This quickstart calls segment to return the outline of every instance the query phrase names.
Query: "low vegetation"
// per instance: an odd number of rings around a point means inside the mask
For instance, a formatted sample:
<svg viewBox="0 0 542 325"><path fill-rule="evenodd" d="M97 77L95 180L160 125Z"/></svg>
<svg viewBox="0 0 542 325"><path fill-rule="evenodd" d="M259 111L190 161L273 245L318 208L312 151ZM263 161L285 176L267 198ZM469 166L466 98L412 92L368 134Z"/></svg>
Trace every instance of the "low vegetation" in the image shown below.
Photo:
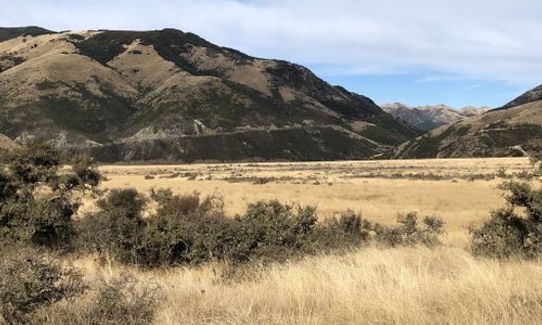
<svg viewBox="0 0 542 325"><path fill-rule="evenodd" d="M472 231L473 238L472 245L475 254L503 258L517 257L530 258L538 258L542 257L542 189L534 188L528 183L512 183L503 184L503 188L508 190L509 194L506 199L508 203L508 207L493 212L490 219L480 228Z"/></svg>
<svg viewBox="0 0 542 325"><path fill-rule="evenodd" d="M102 178L93 161L84 155L69 159L48 145L33 145L8 153L0 171L0 245L2 262L0 266L0 324L150 324L157 319L157 304L166 288L148 278L144 281L129 274L120 273L96 276L91 280L82 268L73 267L68 261L76 257L93 257L110 265L114 263L133 272L156 272L157 268L170 271L175 266L206 268L210 265L228 265L220 272L236 281L252 281L250 276L234 276L249 273L251 269L276 268L293 262L302 263L312 256L344 256L359 248L383 250L421 246L431 249L440 245L440 237L445 233L443 220L430 216L420 220L416 212L400 215L395 226L373 223L351 210L332 218L320 219L314 207L285 204L275 200L254 202L240 215L231 216L224 212L224 201L218 196L203 197L197 193L180 195L166 189L153 190L149 193L141 193L134 189L114 189L105 194L98 190ZM472 230L472 251L475 256L498 258L520 257L531 260L540 258L542 250L542 190L529 184L511 182L502 187L509 192L507 208L494 212L489 220L479 228ZM75 218L79 208L81 193L92 194L96 199L96 209ZM63 167L68 162L71 168Z"/></svg>
<svg viewBox="0 0 542 325"><path fill-rule="evenodd" d="M90 159L79 157L74 158L72 171L59 173L63 162L61 153L47 145L33 145L27 148L22 148L9 153L7 167L0 170L0 241L7 243L13 243L32 244L65 249L69 247L74 234L73 218L79 207L79 203L73 198L77 193L91 191L99 184L100 176Z"/></svg>
<svg viewBox="0 0 542 325"><path fill-rule="evenodd" d="M326 253L336 250L358 247L372 242L390 246L423 244L430 247L439 244L438 237L442 232L443 223L437 218L425 218L421 227L414 213L400 219L400 227L389 227L372 223L351 212L346 213L339 217L319 222L315 208L286 205L276 201L263 201L251 204L243 215L230 217L224 213L222 200L215 197L200 198L199 194L175 195L169 190L161 190L151 193L150 200L157 209L151 216L143 217L149 202L134 189L112 190L104 199L98 201L99 211L88 215L77 223L81 249L89 253L101 253L123 262L150 267L167 265L194 264L216 261L225 261L236 263L275 261L283 261L302 256Z"/></svg>
<svg viewBox="0 0 542 325"><path fill-rule="evenodd" d="M0 268L0 314L7 324L22 324L31 322L31 315L40 308L48 306L58 301L76 296L82 293L85 287L81 279L82 277L77 269L62 267L58 261L52 257L26 249L21 249L11 252L7 249L3 249L1 254L2 260Z"/></svg>
<svg viewBox="0 0 542 325"><path fill-rule="evenodd" d="M142 325L150 325L154 319L155 309L160 297L160 288L152 285L142 287L137 279L130 276L122 275L108 281L101 279L95 288L90 288L85 296L79 296L76 302L74 298L69 303L57 304L44 308L33 314L32 324L66 324L81 325L94 324L115 325L119 324Z"/></svg>
<svg viewBox="0 0 542 325"><path fill-rule="evenodd" d="M477 255L501 258L518 258L539 259L542 255L542 190L539 186L534 188L531 183L511 181L500 186L510 194L506 197L507 207L493 212L490 219L479 228L472 230L472 250ZM531 161L537 165L542 159L541 151L531 152Z"/></svg>

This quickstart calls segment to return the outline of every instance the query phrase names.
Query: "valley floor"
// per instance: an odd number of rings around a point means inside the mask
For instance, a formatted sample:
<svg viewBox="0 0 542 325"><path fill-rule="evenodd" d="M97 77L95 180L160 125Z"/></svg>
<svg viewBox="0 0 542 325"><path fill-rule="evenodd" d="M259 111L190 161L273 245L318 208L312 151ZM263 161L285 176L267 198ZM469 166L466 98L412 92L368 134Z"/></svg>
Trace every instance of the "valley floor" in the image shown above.
<svg viewBox="0 0 542 325"><path fill-rule="evenodd" d="M451 246L464 247L468 240L468 227L487 218L490 211L504 206L505 201L498 185L515 176L521 176L533 170L527 158L506 158L501 159L462 159L367 161L292 163L205 164L197 165L138 165L134 166L114 165L103 166L101 170L108 180L104 184L105 189L132 187L144 192L160 188L170 188L176 193L189 193L196 191L204 195L218 195L223 197L226 211L230 214L242 213L248 204L261 200L277 199L282 202L316 206L321 219L350 209L360 213L369 220L384 223L395 223L398 213L418 212L421 216L432 215L445 219L448 234L445 239Z"/></svg>
<svg viewBox="0 0 542 325"><path fill-rule="evenodd" d="M447 232L443 247L431 250L424 248L405 248L389 249L371 247L340 255L316 256L299 261L262 268L255 266L240 271L223 264L213 264L195 268L178 268L150 271L140 270L116 264L101 264L89 257L78 258L73 262L87 271L91 280L131 275L145 285L156 285L163 289L155 324L537 324L542 318L542 263L534 261L500 261L474 258L468 251L468 227L488 218L489 212L504 205L503 193L496 187L510 177L521 177L532 169L527 159L482 159L478 160L444 160L299 163L185 165L175 166L104 166L100 169L108 179L103 188L132 187L145 191L154 188L170 188L178 193L198 192L223 195L226 209L231 214L242 212L248 203L265 198L317 206L321 218L349 209L361 212L370 220L391 224L400 212L418 211L422 215L436 215L445 219ZM86 209L93 209L88 201Z"/></svg>

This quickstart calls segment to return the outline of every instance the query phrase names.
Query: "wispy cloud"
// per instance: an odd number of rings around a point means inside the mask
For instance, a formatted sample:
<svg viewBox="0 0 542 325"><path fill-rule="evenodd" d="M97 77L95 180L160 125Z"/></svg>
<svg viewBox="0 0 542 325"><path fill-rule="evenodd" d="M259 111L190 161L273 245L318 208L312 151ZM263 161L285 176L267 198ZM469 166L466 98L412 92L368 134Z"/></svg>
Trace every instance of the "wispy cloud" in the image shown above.
<svg viewBox="0 0 542 325"><path fill-rule="evenodd" d="M482 86L479 84L471 84L473 85L466 86L465 89L468 90L474 90L479 88Z"/></svg>

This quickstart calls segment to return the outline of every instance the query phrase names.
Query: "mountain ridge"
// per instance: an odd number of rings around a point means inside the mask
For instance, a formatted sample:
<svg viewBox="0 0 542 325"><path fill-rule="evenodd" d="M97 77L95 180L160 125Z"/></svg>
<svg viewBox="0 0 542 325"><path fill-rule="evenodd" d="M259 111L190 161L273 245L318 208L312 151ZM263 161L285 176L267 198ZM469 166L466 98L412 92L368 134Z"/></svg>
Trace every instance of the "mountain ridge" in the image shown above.
<svg viewBox="0 0 542 325"><path fill-rule="evenodd" d="M463 119L479 115L488 110L488 107L482 107L478 108L470 106L459 109L455 109L449 106L443 104L418 106L414 107L397 102L382 105L383 110L389 113L396 118L404 121L411 126L425 131L429 131L444 125L456 122Z"/></svg>
<svg viewBox="0 0 542 325"><path fill-rule="evenodd" d="M40 27L34 26L28 26L26 27L0 27L0 42L1 42L21 36L29 35L32 36L36 36L55 32Z"/></svg>
<svg viewBox="0 0 542 325"><path fill-rule="evenodd" d="M60 146L73 150L88 150L104 161L288 160L365 159L389 155L395 146L416 136L419 132L390 116L368 98L327 83L302 66L284 61L255 58L238 51L213 44L194 34L171 29L157 31L113 31L51 32L35 31L36 36L20 30L18 35L0 43L0 110L4 113L0 120L0 131L20 143L35 138L51 139Z"/></svg>
<svg viewBox="0 0 542 325"><path fill-rule="evenodd" d="M524 93L518 97L506 104L501 107L494 109L497 111L515 107L530 103L535 101L542 100L542 85L540 85Z"/></svg>
<svg viewBox="0 0 542 325"><path fill-rule="evenodd" d="M542 99L541 94L542 86L538 86L513 100L508 104L500 108L486 112L482 115L457 122L447 126L443 126L400 146L395 154L395 158L455 158L488 157L522 156L529 151L540 147L542 140Z"/></svg>

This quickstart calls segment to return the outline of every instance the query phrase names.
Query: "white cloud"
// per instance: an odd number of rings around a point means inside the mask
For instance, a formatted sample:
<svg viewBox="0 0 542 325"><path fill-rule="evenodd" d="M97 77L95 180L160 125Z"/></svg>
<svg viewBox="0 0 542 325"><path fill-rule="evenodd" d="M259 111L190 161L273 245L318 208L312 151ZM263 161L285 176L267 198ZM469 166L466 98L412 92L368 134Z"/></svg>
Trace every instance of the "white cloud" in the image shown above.
<svg viewBox="0 0 542 325"><path fill-rule="evenodd" d="M311 65L326 66L325 73L349 74L390 73L421 69L469 78L508 82L516 84L542 83L542 0L337 0L333 1L313 0L258 0L252 1L214 0L145 1L139 0L100 1L34 0L3 0L0 25L40 25L55 29L151 29L174 27L194 32L219 44L240 49L253 55L286 59Z"/></svg>

